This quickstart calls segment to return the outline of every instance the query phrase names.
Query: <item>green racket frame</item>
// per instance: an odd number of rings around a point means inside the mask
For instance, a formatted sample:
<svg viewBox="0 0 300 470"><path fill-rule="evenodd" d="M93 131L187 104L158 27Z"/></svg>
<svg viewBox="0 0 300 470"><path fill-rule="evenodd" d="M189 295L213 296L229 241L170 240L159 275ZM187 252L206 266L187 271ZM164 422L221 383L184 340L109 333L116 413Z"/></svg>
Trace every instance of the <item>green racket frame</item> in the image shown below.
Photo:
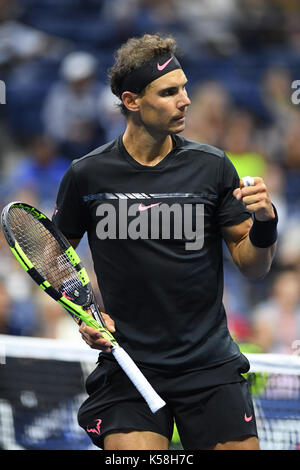
<svg viewBox="0 0 300 470"><path fill-rule="evenodd" d="M89 277L86 270L83 266L77 253L64 236L47 216L31 205L21 202L12 202L3 209L1 216L1 223L3 232L13 254L19 263L35 282L43 290L56 301L63 306L78 324L82 322L100 331L102 335L105 339L109 340L113 347L117 342L113 336L105 327L104 321L99 311L96 310L94 301L88 306L96 319L92 316L81 306L68 299L51 286L50 282L36 269L19 244L9 226L8 219L9 211L14 207L24 210L40 222L52 235L56 240L76 270L81 283L84 286L90 291L91 298L95 299L91 287Z"/></svg>

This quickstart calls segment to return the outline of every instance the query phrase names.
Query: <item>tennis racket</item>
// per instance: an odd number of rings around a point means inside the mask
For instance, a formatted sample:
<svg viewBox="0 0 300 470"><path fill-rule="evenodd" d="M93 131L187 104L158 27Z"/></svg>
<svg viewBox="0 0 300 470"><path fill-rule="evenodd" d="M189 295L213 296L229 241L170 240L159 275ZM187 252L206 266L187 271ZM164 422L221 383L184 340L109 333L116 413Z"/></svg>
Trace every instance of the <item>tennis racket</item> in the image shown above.
<svg viewBox="0 0 300 470"><path fill-rule="evenodd" d="M46 216L39 210L28 204L20 202L12 202L3 208L1 216L1 224L3 232L12 252L20 264L36 283L51 297L68 311L77 323L83 322L99 331L111 344L111 351L116 360L145 400L153 414L166 404L155 391L137 366L127 353L117 342L113 335L105 328L105 324L97 305L88 275L77 253L64 236ZM87 309L91 312L92 316L88 313Z"/></svg>

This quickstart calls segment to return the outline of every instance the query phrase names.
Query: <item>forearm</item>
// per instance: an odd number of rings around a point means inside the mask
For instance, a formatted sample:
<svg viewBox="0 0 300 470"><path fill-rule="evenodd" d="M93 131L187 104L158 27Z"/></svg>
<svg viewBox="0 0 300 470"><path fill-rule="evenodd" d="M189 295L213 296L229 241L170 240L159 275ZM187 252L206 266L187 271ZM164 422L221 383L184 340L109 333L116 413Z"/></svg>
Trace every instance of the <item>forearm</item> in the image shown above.
<svg viewBox="0 0 300 470"><path fill-rule="evenodd" d="M249 234L234 248L233 258L235 262L242 274L246 277L251 280L256 280L263 279L267 275L270 270L275 255L276 249L276 242L272 245L266 248L260 248L255 246L250 242Z"/></svg>
<svg viewBox="0 0 300 470"><path fill-rule="evenodd" d="M253 220L249 219L239 226L234 229L225 230L225 238L232 255L234 261L244 275L248 278L254 280L258 280L264 278L268 273L271 267L276 251L277 229L278 218L276 209L270 199L265 184L261 178L255 178L255 184L249 187L242 187L235 190L233 194L245 204L246 209L253 213Z"/></svg>

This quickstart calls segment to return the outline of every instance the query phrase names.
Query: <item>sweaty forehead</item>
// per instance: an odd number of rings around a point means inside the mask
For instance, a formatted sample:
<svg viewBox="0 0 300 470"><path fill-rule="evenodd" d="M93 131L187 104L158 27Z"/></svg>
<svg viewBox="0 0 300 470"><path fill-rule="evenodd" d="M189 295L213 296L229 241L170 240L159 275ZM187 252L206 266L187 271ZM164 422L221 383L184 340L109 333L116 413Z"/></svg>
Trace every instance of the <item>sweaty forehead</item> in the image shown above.
<svg viewBox="0 0 300 470"><path fill-rule="evenodd" d="M185 75L182 69L176 69L160 77L153 81L147 86L147 90L155 92L166 88L177 87L183 86L186 82L187 80Z"/></svg>

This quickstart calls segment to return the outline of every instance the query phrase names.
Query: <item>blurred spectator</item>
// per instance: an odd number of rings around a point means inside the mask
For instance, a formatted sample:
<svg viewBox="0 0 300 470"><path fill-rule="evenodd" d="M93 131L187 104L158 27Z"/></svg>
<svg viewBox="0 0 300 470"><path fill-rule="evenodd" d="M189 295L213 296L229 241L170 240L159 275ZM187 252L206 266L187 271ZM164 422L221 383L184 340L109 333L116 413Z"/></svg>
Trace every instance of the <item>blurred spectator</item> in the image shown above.
<svg viewBox="0 0 300 470"><path fill-rule="evenodd" d="M0 280L5 283L9 295L15 305L23 303L22 311L27 311L27 306L24 304L28 304L28 309L32 305L29 299L32 295L32 288L33 284L29 276L25 276L23 269L11 253L2 231L0 231L0 257L1 261L0 266Z"/></svg>
<svg viewBox="0 0 300 470"><path fill-rule="evenodd" d="M291 71L285 66L270 66L266 70L263 76L262 87L261 89L263 102L271 118L271 125L266 128L263 133L263 148L269 162L274 168L277 164L277 175L279 167L281 172L281 191L282 193L281 202L285 204L285 212L288 217L292 217L299 218L300 196L300 147L299 142L300 114L298 108L292 103L291 96L291 88L292 78ZM276 175L272 172L270 167L270 173L268 177L268 182L272 188L272 176L276 179ZM283 221L281 216L281 227Z"/></svg>
<svg viewBox="0 0 300 470"><path fill-rule="evenodd" d="M1 280L0 281L0 334L9 334L11 333L10 328L10 318L12 309L11 302L5 283Z"/></svg>
<svg viewBox="0 0 300 470"><path fill-rule="evenodd" d="M104 0L104 6L101 13L103 18L115 25L118 31L120 44L122 40L131 36L138 36L145 33L154 33L158 31L162 33L173 33L177 34L180 30L182 26L182 19L179 13L177 0L113 0Z"/></svg>
<svg viewBox="0 0 300 470"><path fill-rule="evenodd" d="M101 14L101 22L108 26L110 30L114 32L115 40L118 44L123 42L124 38L128 38L128 37L136 34L137 32L135 29L137 10L139 0L114 0L113 2L110 0L102 0ZM110 41L113 49L115 48L114 42Z"/></svg>
<svg viewBox="0 0 300 470"><path fill-rule="evenodd" d="M0 257L1 261L0 266L0 279L4 278L4 277L8 270L9 272L13 270L13 266L16 266L16 264L10 252L9 247L3 234L2 230L0 230ZM2 211L2 206L1 209Z"/></svg>
<svg viewBox="0 0 300 470"><path fill-rule="evenodd" d="M125 131L125 120L123 115L120 111L119 105L120 101L115 95L113 95L109 86L105 86L103 90L99 97L98 104L100 110L101 108L102 116L102 122L105 128L106 135L107 141L113 140L120 135Z"/></svg>
<svg viewBox="0 0 300 470"><path fill-rule="evenodd" d="M287 37L285 25L285 15L283 9L273 0L239 0L236 4L238 11L238 18L234 28L243 49L249 52L256 52L264 47L273 46L281 46L287 44Z"/></svg>
<svg viewBox="0 0 300 470"><path fill-rule="evenodd" d="M299 0L275 0L281 7L285 14L285 27L287 38L289 48L299 54L300 48L300 29L299 6Z"/></svg>
<svg viewBox="0 0 300 470"><path fill-rule="evenodd" d="M182 20L178 12L178 8L175 0L138 0L137 3L138 10L137 11L136 24L135 26L139 34L143 34L145 30L154 32L159 31L169 33L173 31L175 32L180 30Z"/></svg>
<svg viewBox="0 0 300 470"><path fill-rule="evenodd" d="M281 129L285 129L294 110L294 107L291 100L291 90L292 78L291 71L285 65L274 65L268 67L263 74L261 84L261 97L265 107L275 125Z"/></svg>
<svg viewBox="0 0 300 470"><path fill-rule="evenodd" d="M285 174L282 168L282 166L276 163L268 162L265 176L264 180L268 188L271 199L277 210L279 219L278 222L278 228L279 238L284 234L288 226L288 215L287 204L285 194L285 187L286 181Z"/></svg>
<svg viewBox="0 0 300 470"><path fill-rule="evenodd" d="M292 88L291 90L292 78L292 74L288 67L283 65L273 65L266 68L259 83L260 89L261 100L265 109L268 121L263 131L263 136L262 143L264 151L269 161L281 163L285 151L284 142L285 133L294 119L296 110L291 99Z"/></svg>
<svg viewBox="0 0 300 470"><path fill-rule="evenodd" d="M287 219L287 222L284 230L281 231L278 249L277 258L279 264L283 267L287 267L291 266L296 269L300 269L300 221L295 219L291 221Z"/></svg>
<svg viewBox="0 0 300 470"><path fill-rule="evenodd" d="M67 40L53 36L41 30L23 22L20 18L24 7L21 2L14 0L0 0L0 78L5 81L8 106L5 107L5 118L14 134L14 140L22 141L23 137L29 132L36 132L41 130L41 122L38 109L51 79L51 72L57 65L57 61L71 49L71 43Z"/></svg>
<svg viewBox="0 0 300 470"><path fill-rule="evenodd" d="M238 291L240 295L236 295L237 290L233 289L231 285L227 285L228 274L225 281L223 301L226 311L228 328L232 336L236 342L247 342L251 335L251 328L249 320L248 311L246 311L247 303L247 297L246 292L243 292L243 286L245 290L246 285L241 285L242 289Z"/></svg>
<svg viewBox="0 0 300 470"><path fill-rule="evenodd" d="M300 143L299 139L300 121L300 113L297 114L294 114L294 118L290 123L286 131L284 138L284 143L285 151L282 159L283 167L285 174L285 194L289 215L300 219Z"/></svg>
<svg viewBox="0 0 300 470"><path fill-rule="evenodd" d="M22 4L15 0L0 0L0 66L7 70L11 70L16 73L15 68L20 71L20 67L39 57L61 54L63 50L71 46L67 41L47 34L42 31L27 25L18 20L22 12ZM24 80L26 77L19 77L20 80Z"/></svg>
<svg viewBox="0 0 300 470"><path fill-rule="evenodd" d="M44 124L46 133L57 141L63 154L70 159L78 158L104 143L106 140L105 123L101 106L101 94L107 91L104 86L97 78L97 62L94 56L88 53L77 51L66 56L61 65L61 79L53 85L45 101L42 112L42 117Z"/></svg>
<svg viewBox="0 0 300 470"><path fill-rule="evenodd" d="M208 81L195 86L191 93L191 103L186 120L186 128L183 135L187 138L219 147L222 146L225 134L226 122L231 109L231 102L230 97L224 87L218 81Z"/></svg>
<svg viewBox="0 0 300 470"><path fill-rule="evenodd" d="M39 135L32 138L29 145L29 152L27 156L20 159L13 169L6 185L7 189L7 195L10 200L21 200L30 204L35 205L42 210L52 209L55 204L57 189L62 177L71 162L58 154L54 142L48 137L44 135Z"/></svg>
<svg viewBox="0 0 300 470"><path fill-rule="evenodd" d="M237 20L238 6L239 0L216 0L213 2L209 0L190 0L186 1L176 0L177 12L178 17L185 26L185 37L179 38L183 41L181 47L185 54L195 61L195 50L226 56L239 52L239 41L234 30L234 26Z"/></svg>
<svg viewBox="0 0 300 470"><path fill-rule="evenodd" d="M8 334L13 335L30 336L34 335L36 330L35 311L33 303L27 298L20 299L20 293L16 293L16 297L11 293L12 281L7 279L0 279L0 334Z"/></svg>
<svg viewBox="0 0 300 470"><path fill-rule="evenodd" d="M267 174L267 163L264 157L260 152L259 140L257 136L257 129L254 118L247 110L233 109L228 115L226 123L224 140L222 145L227 155L232 162L241 178L245 176L257 176L265 178ZM245 317L249 316L253 303L260 301L264 294L268 278L258 282L245 280L240 274L227 250L224 250L224 274L225 284L228 292L227 298L235 301L229 305L229 312L241 315L246 322ZM237 291L240 294L236 295Z"/></svg>
<svg viewBox="0 0 300 470"><path fill-rule="evenodd" d="M37 323L36 336L45 338L60 339L77 342L82 342L81 336L78 330L78 325L63 308L63 307L56 302L50 297L40 290L36 296L36 305L38 312Z"/></svg>
<svg viewBox="0 0 300 470"><path fill-rule="evenodd" d="M186 58L194 62L196 58L195 51L203 51L226 55L235 53L238 48L236 37L232 30L236 11L237 0L216 0L212 3L208 0L187 0L183 2L179 0L113 0L105 0L102 12L103 17L110 20L119 33L120 42L126 37L155 32L173 34L180 43L180 48Z"/></svg>
<svg viewBox="0 0 300 470"><path fill-rule="evenodd" d="M264 178L266 173L266 162L264 156L258 151L258 142L256 139L256 131L254 119L248 111L237 110L228 117L226 130L223 147L236 169L241 179L243 176L259 176Z"/></svg>
<svg viewBox="0 0 300 470"><path fill-rule="evenodd" d="M276 353L293 354L293 342L300 339L300 283L299 272L295 270L287 270L278 274L274 281L270 296L263 302L256 306L252 314L253 343L257 344L266 353Z"/></svg>

